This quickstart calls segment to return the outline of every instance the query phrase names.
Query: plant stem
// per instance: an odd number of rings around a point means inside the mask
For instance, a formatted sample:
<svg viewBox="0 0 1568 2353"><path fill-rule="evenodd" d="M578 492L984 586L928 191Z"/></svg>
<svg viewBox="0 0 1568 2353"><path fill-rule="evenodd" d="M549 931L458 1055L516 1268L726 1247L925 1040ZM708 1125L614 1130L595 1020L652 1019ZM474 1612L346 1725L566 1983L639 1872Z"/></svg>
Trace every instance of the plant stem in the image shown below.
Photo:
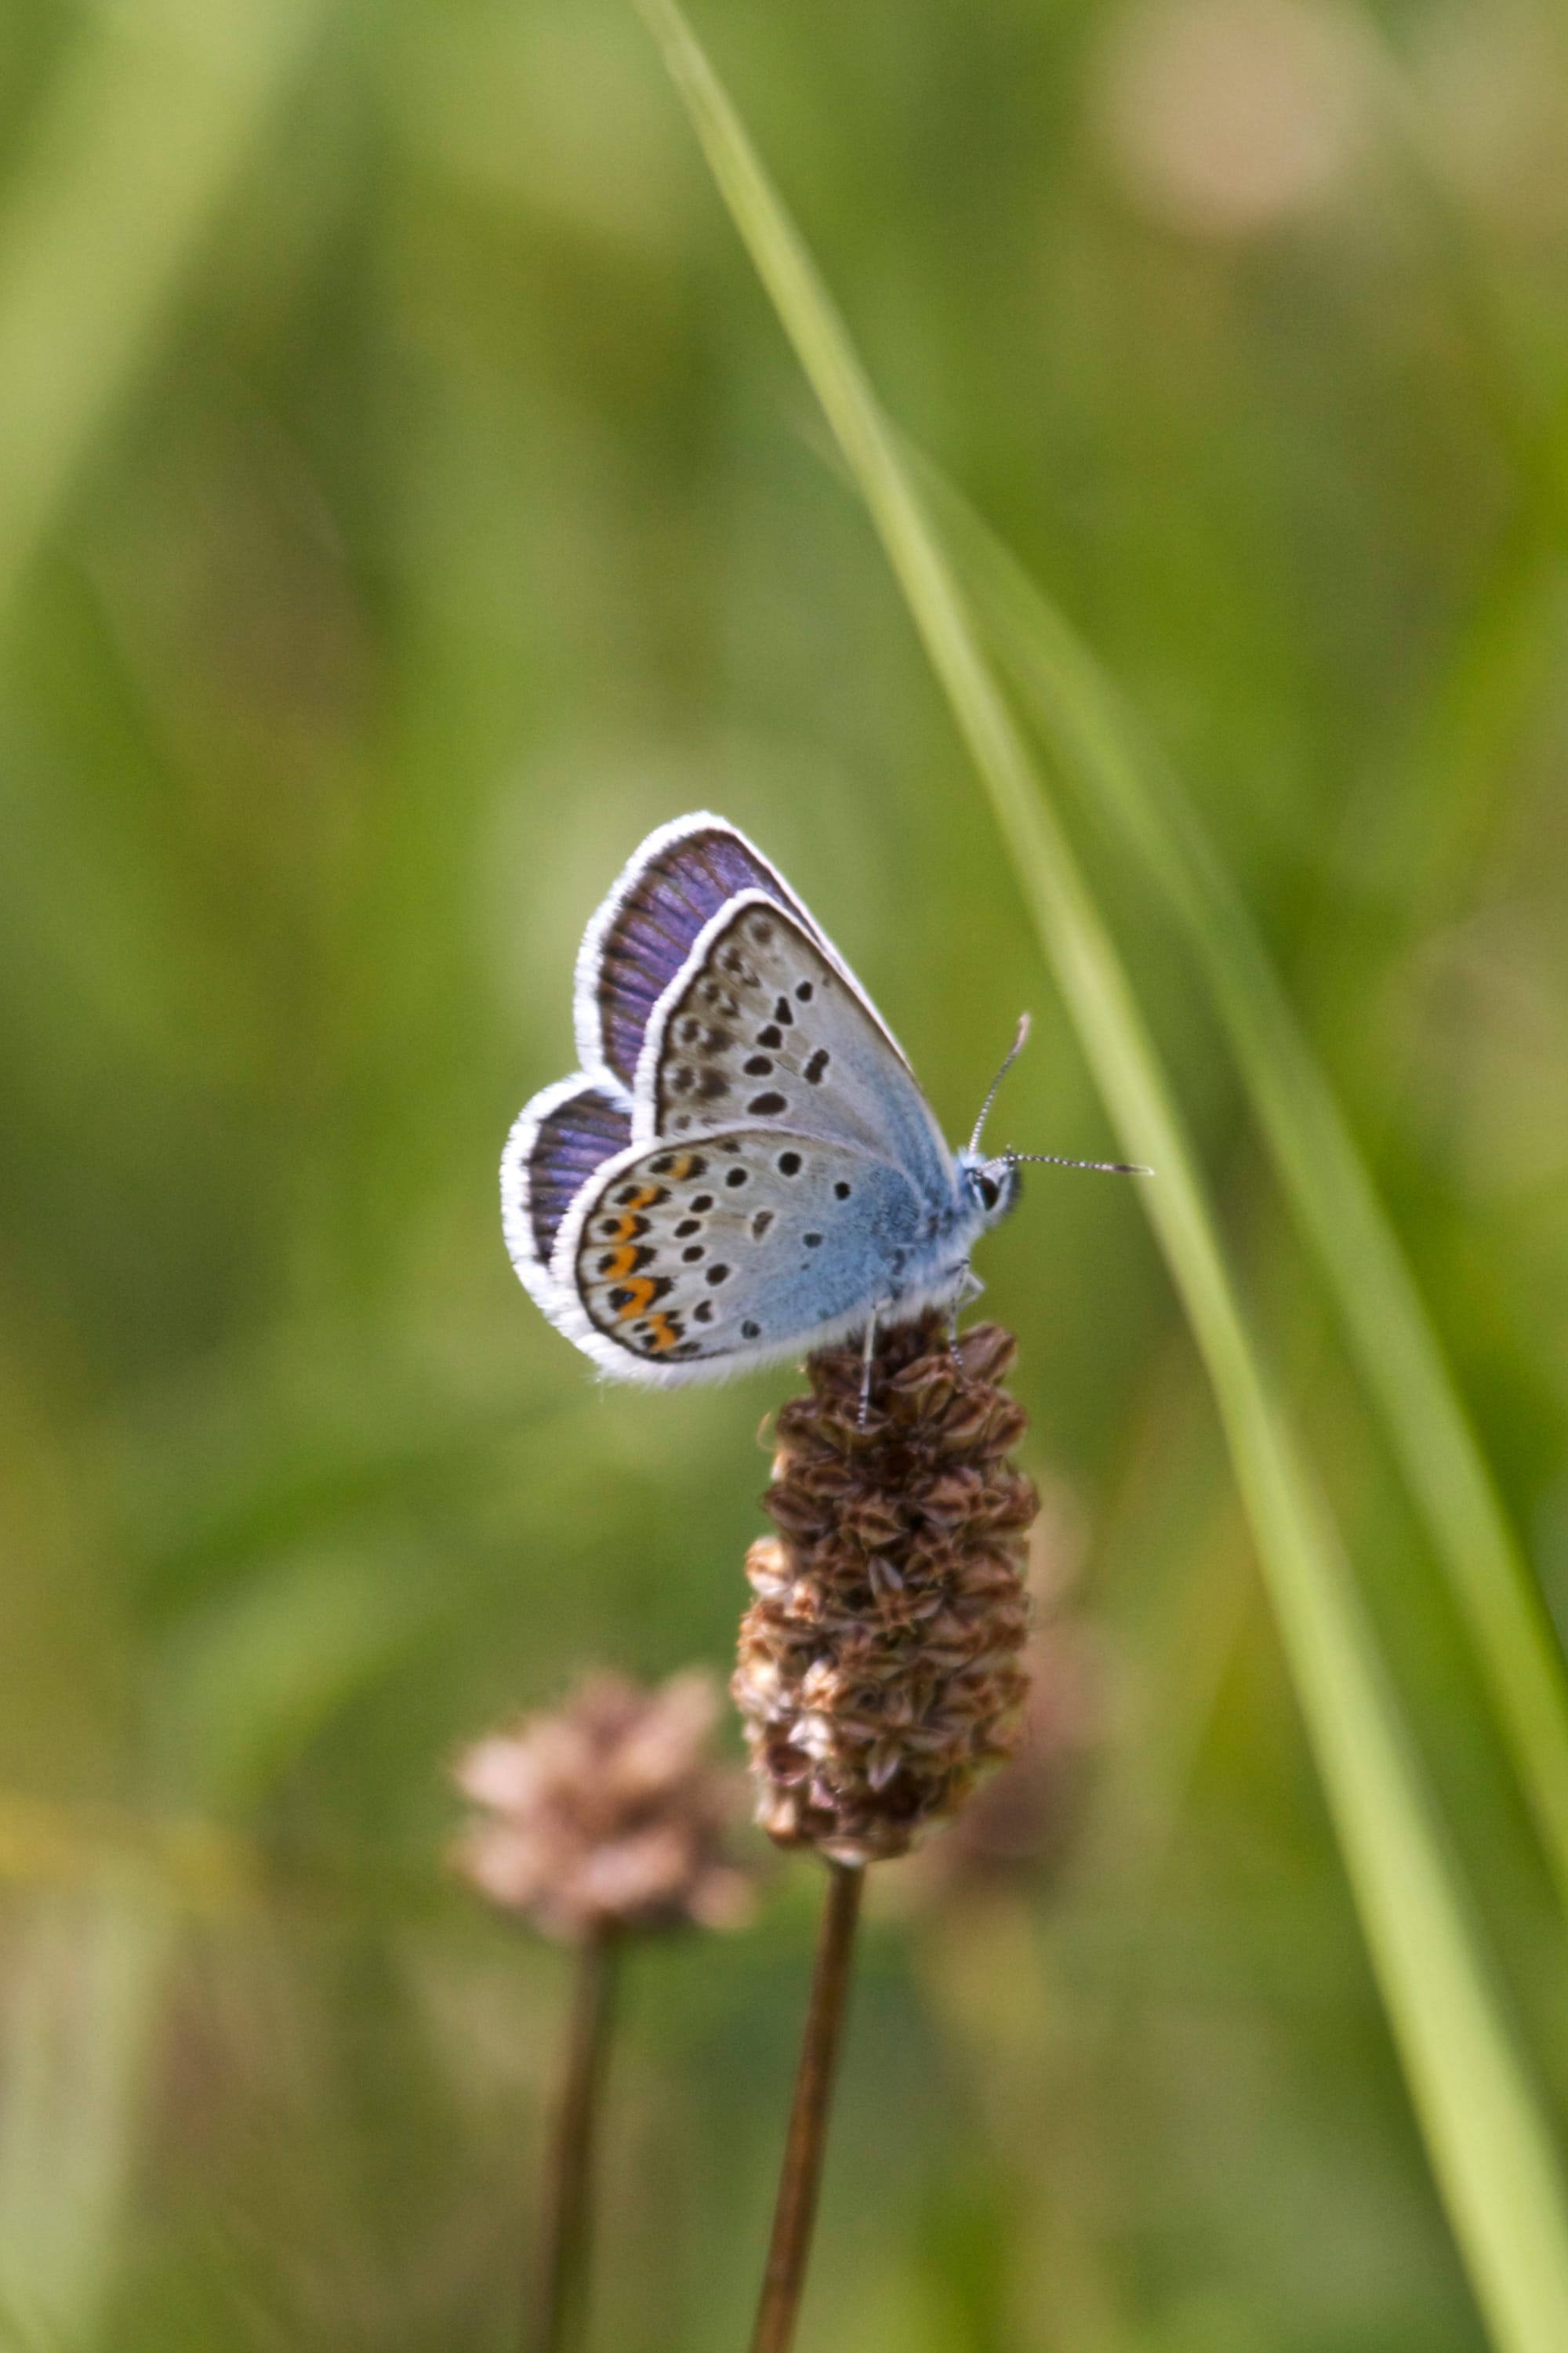
<svg viewBox="0 0 1568 2353"><path fill-rule="evenodd" d="M862 1867L829 1863L827 1889L766 2266L751 2353L788 2353L795 2330L818 2199L832 2093L845 2017L855 1936L865 1874Z"/></svg>
<svg viewBox="0 0 1568 2353"><path fill-rule="evenodd" d="M580 1947L568 2041L552 2126L544 2190L542 2238L534 2316L523 2340L530 2353L562 2353L579 2337L584 2313L595 2133L608 2045L617 1953L614 1933L602 1929L585 1936Z"/></svg>

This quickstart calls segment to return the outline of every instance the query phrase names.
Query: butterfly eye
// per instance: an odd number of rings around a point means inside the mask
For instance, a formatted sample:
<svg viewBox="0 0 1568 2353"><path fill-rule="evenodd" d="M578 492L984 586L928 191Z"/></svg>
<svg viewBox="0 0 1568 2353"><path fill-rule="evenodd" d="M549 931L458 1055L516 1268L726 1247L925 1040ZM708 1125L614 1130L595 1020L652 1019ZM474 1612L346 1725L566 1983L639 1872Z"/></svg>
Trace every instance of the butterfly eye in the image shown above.
<svg viewBox="0 0 1568 2353"><path fill-rule="evenodd" d="M987 1212L995 1207L1000 1196L1000 1187L996 1180L987 1174L982 1173L976 1177L976 1186L982 1206Z"/></svg>

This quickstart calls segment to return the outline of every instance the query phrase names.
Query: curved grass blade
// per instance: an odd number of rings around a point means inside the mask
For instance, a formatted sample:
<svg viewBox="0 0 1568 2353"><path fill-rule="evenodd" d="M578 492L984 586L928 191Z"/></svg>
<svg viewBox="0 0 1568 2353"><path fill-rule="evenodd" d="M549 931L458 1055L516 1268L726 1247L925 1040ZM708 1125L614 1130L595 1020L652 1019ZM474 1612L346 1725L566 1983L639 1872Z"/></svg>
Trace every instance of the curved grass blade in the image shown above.
<svg viewBox="0 0 1568 2353"><path fill-rule="evenodd" d="M731 211L851 469L1002 827L1041 939L1129 1157L1152 1162L1161 1173L1142 1193L1207 1368L1389 2017L1439 2184L1488 2327L1501 2353L1556 2353L1568 2323L1568 2208L1557 2153L1489 1979L1470 1918L1330 1518L1304 1467L1245 1325L1187 1142L1122 969L1061 831L1040 793L1023 738L979 650L974 628L874 396L813 266L674 0L639 0Z"/></svg>
<svg viewBox="0 0 1568 2353"><path fill-rule="evenodd" d="M1536 1581L1517 1544L1408 1263L1342 1112L1246 905L1198 814L1173 776L1151 760L1101 667L1006 550L951 490L943 494L966 580L985 628L1058 755L1059 773L1140 859L1182 923L1205 973L1289 1199L1325 1272L1364 1385L1382 1414L1408 1488L1461 1611L1564 1909L1568 1912L1568 1672Z"/></svg>

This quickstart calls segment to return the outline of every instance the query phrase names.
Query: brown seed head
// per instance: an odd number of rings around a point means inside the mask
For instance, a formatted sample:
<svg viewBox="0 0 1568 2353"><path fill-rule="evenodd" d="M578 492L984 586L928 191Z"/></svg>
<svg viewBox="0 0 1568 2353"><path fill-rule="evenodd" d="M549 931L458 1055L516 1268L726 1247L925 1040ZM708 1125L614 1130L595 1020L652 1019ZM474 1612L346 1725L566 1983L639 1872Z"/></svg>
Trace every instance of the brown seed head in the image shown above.
<svg viewBox="0 0 1568 2353"><path fill-rule="evenodd" d="M978 1888L1021 1883L1037 1889L1064 1866L1082 1820L1093 1758L1106 1733L1108 1660L1097 1633L1073 1605L1087 1548L1087 1530L1080 1506L1064 1485L1047 1484L1041 1514L1029 1539L1027 1580L1033 1623L1026 1658L1030 1685L1016 1753L979 1792L948 1836L927 1852L921 1881L925 1894L966 1904Z"/></svg>
<svg viewBox="0 0 1568 2353"><path fill-rule="evenodd" d="M493 1903L525 1915L545 1933L570 1941L609 1929L736 1925L748 1909L750 1879L724 1852L724 1838L740 1808L737 1778L712 1759L710 1738L720 1703L714 1680L699 1671L679 1673L652 1690L609 1672L592 1676L557 1710L535 1715L475 1743L458 1758L452 1778L479 1811L454 1850L454 1867Z"/></svg>
<svg viewBox="0 0 1568 2353"><path fill-rule="evenodd" d="M763 1502L782 1534L752 1545L746 1567L756 1598L742 1620L733 1695L744 1719L763 1826L780 1845L813 1846L840 1862L862 1863L903 1853L927 1824L958 1809L985 1766L1011 1753L1027 1683L1020 1663L1028 1621L1019 1564L1037 1504L1033 1486L1002 1459L1025 1428L1022 1411L995 1386L1011 1364L1015 1344L997 1325L979 1326L960 1340L955 1366L940 1315L879 1333L869 1414L860 1426L861 1352L858 1344L820 1351L807 1362L810 1392L780 1410L774 1478Z"/></svg>

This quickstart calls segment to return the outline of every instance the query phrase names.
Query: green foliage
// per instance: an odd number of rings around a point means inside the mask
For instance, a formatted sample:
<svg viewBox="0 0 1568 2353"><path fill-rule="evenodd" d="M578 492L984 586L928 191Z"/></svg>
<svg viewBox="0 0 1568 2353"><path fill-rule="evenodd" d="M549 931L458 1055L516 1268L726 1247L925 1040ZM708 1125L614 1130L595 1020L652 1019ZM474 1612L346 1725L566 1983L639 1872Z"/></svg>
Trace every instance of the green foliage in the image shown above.
<svg viewBox="0 0 1568 2353"><path fill-rule="evenodd" d="M1048 611L953 525L971 727L1005 661L993 754L1078 775L1043 863L992 827L874 537L829 468L789 358L626 0L18 2L0 29L0 2334L22 2346L497 2348L513 2338L525 2193L564 1995L560 1960L480 1918L439 1872L454 1746L585 1661L724 1662L783 1377L674 1398L605 1390L543 1326L500 1246L493 1168L525 1094L568 1066L570 957L587 911L642 829L716 806L785 866L910 1046L951 1134L963 1134L1022 1004L1037 1029L997 1133L1040 1150L1103 1155L1086 993L1124 1028L1129 1078L1166 1124L1157 1188L1035 1171L1017 1218L986 1248L989 1304L1020 1333L1036 1467L1075 1491L1089 1535L1104 1751L1066 1867L981 1897L892 1870L872 1924L804 2344L947 2353L1471 2353L1484 2341L1389 2035L1293 1695L1331 1788L1384 1994L1499 2343L1539 2342L1552 2200L1538 2198L1568 2065L1561 2022L1562 1928L1535 1825L1562 1805L1545 1624L1568 1571L1560 287L1568 110L1557 19L1534 2L1303 17L1281 0L777 9L711 17L713 47L884 390L917 439L1021 554ZM740 2342L766 2229L810 1890L783 1876L745 1936L672 1946L630 1971L617 2055L596 2342L647 2351ZM1202 1370L1141 1209L1184 1223L1163 1240L1253 1447L1251 1503L1277 1601L1289 1586L1313 1628L1258 1607L1252 1541ZM1062 731L1113 680L1110 756L1181 776L1197 831L1132 843L1111 776ZM1354 1568L1342 1580L1293 1464L1309 1458ZM1228 881L1184 899L1195 839ZM1036 779L1016 768L1017 829L1038 825Z"/></svg>
<svg viewBox="0 0 1568 2353"><path fill-rule="evenodd" d="M1568 2199L1548 2126L1510 2034L1409 1748L1400 1711L1352 1587L1342 1547L1246 1325L1189 1142L1123 967L980 647L975 623L844 332L728 100L671 0L639 0L689 110L715 175L860 489L1013 856L1046 955L1122 1144L1153 1170L1144 1199L1207 1372L1386 2004L1433 2158L1495 2344L1511 2353L1549 2353L1568 2314ZM1317 1221L1323 1239L1347 1259L1346 1293L1372 1269L1407 1318L1417 1312L1386 1276L1374 1207L1339 1167L1338 1222ZM1316 1136L1338 1132L1333 1112L1300 1050L1290 1071L1302 1124L1288 1128L1287 1166L1315 1203ZM1261 1025L1250 1007L1275 1004L1266 968L1218 952L1210 965L1222 1007L1248 1046ZM1212 940L1231 908L1220 871L1211 866L1196 924ZM1498 1683L1505 1690L1538 1660L1512 1620L1516 1649L1500 1654ZM1100 712L1081 677L1058 695L1081 735ZM1531 1722L1556 1734L1557 1682L1531 1686ZM1430 1367L1407 1348L1382 1387L1393 1397ZM1272 1102L1261 1051L1245 1058L1266 1116ZM1276 1008L1273 1042L1295 1043ZM1247 940L1234 921L1226 943Z"/></svg>

